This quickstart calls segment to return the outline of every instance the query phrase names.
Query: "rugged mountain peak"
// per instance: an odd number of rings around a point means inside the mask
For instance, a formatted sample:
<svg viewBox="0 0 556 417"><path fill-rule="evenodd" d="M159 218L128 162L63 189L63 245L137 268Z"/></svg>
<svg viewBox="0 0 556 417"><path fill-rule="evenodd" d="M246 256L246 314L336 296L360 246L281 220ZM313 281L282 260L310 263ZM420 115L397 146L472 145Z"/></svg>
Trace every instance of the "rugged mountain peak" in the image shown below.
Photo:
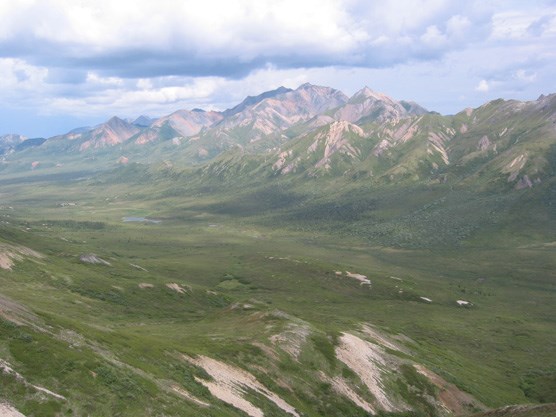
<svg viewBox="0 0 556 417"><path fill-rule="evenodd" d="M27 137L17 134L7 134L0 136L0 143L19 143L25 140L26 138Z"/></svg>
<svg viewBox="0 0 556 417"><path fill-rule="evenodd" d="M549 101L556 100L556 93L552 93L550 94L542 94L538 97L536 101Z"/></svg>
<svg viewBox="0 0 556 417"><path fill-rule="evenodd" d="M114 116L108 120L104 125L111 128L122 128L122 127L126 128L130 126L131 126L131 124L116 116Z"/></svg>
<svg viewBox="0 0 556 417"><path fill-rule="evenodd" d="M332 88L312 85L307 83L294 90L289 90L278 95L274 89L270 97L263 98L255 104L246 107L242 110L226 118L218 125L219 133L227 135L234 129L241 129L241 140L248 141L255 141L266 135L274 134L290 127L298 123L306 121L329 110L345 104L348 98L340 91ZM263 93L259 98L268 93Z"/></svg>
<svg viewBox="0 0 556 417"><path fill-rule="evenodd" d="M354 123L371 122L377 122L381 123L387 120L398 120L404 118L427 113L427 110L413 102L401 101L397 101L383 93L373 91L367 86L354 94L344 106L340 108L335 112L334 117L339 120L346 120Z"/></svg>
<svg viewBox="0 0 556 417"><path fill-rule="evenodd" d="M304 83L291 92L297 92L299 93L304 92L308 92L313 94L328 95L342 97L343 100L347 102L348 98L344 93L339 90L329 87L316 85L308 83Z"/></svg>
<svg viewBox="0 0 556 417"><path fill-rule="evenodd" d="M349 102L359 102L363 100L370 99L377 101L381 101L394 104L392 103L396 102L391 98L385 94L378 92L374 91L367 86L357 92L350 98Z"/></svg>
<svg viewBox="0 0 556 417"><path fill-rule="evenodd" d="M140 127L147 127L149 126L153 123L155 119L145 115L141 115L132 122L132 124L133 124Z"/></svg>
<svg viewBox="0 0 556 417"><path fill-rule="evenodd" d="M118 117L114 116L105 123L95 127L92 131L79 134L76 136L87 139L80 146L81 151L91 148L102 148L108 146L112 146L126 141L134 135L138 133L141 130L136 126L123 120Z"/></svg>
<svg viewBox="0 0 556 417"><path fill-rule="evenodd" d="M222 113L224 117L229 117L234 115L244 110L248 107L255 105L265 99L275 97L279 95L287 93L294 90L281 86L274 90L268 91L263 93L256 96L248 96L239 104L230 109L226 110Z"/></svg>
<svg viewBox="0 0 556 417"><path fill-rule="evenodd" d="M304 102L309 106L307 110L314 115L318 114L347 103L348 97L341 91L328 87L314 85L307 83L305 83L293 91L284 95L284 98L295 100L298 104Z"/></svg>
<svg viewBox="0 0 556 417"><path fill-rule="evenodd" d="M185 137L194 135L200 132L202 128L210 126L218 122L224 118L221 112L209 111L188 110L180 109L169 115L159 118L151 124L151 127L155 129L160 129L166 126L168 126L175 130L178 134Z"/></svg>
<svg viewBox="0 0 556 417"><path fill-rule="evenodd" d="M8 134L0 136L0 155L8 153L13 151L19 145L25 141L27 137L17 134Z"/></svg>
<svg viewBox="0 0 556 417"><path fill-rule="evenodd" d="M425 108L421 106L417 103L413 101L407 101L403 100L399 102L406 110L410 115L422 115L428 113L430 112Z"/></svg>

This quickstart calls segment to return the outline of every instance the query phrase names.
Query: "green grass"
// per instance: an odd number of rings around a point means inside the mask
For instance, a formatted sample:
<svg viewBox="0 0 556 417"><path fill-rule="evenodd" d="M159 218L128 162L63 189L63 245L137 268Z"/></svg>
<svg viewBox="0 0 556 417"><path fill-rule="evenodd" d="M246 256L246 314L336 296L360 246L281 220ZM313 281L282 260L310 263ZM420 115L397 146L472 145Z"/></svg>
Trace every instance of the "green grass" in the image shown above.
<svg viewBox="0 0 556 417"><path fill-rule="evenodd" d="M147 180L111 182L110 175L62 185L51 181L1 183L0 234L2 243L27 246L47 256L43 259L17 261L12 271L0 270L0 292L32 310L39 317L34 325L18 326L3 319L0 335L0 357L10 362L30 383L43 386L69 398L65 401L54 400L3 374L0 395L28 416L79 415L114 415L237 416L237 409L216 400L194 378L209 378L200 369L178 359L178 353L207 355L248 370L307 416L340 415L366 415L346 398L335 394L330 385L318 379L318 371L344 376L356 386L359 379L335 358L334 350L341 332L357 329L361 323L371 323L387 333L405 335L413 358L489 406L550 400L555 368L555 248L547 237L554 218L540 210L520 228L511 228L514 217L547 195L517 194L495 196L453 191L447 187L367 188L347 184L339 193L337 184L316 183L289 187L286 180L226 190L225 184L187 183L183 178L168 180L160 173ZM392 389L415 407L414 416L434 415L423 395L435 390L411 367L404 367ZM290 322L304 322L311 330L298 361L275 347L268 338L284 330ZM168 384L176 383L197 397L212 404L207 410L168 391ZM269 416L285 414L255 392L247 396ZM334 271L349 271L368 275L373 287L361 287L357 281L336 275ZM159 224L125 223L120 219L134 214L163 220ZM110 266L84 264L78 256L90 252L110 262ZM183 295L165 286L174 282L187 290ZM458 298L472 302L470 309L457 306ZM276 357L270 356L261 346L274 349ZM430 297L434 302L425 304L419 297Z"/></svg>

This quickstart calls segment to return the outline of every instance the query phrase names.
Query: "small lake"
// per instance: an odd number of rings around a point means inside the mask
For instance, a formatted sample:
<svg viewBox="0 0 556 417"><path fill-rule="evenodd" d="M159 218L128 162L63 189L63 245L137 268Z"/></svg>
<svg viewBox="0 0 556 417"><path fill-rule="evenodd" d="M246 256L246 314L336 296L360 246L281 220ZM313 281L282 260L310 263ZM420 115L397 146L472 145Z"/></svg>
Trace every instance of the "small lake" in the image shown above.
<svg viewBox="0 0 556 417"><path fill-rule="evenodd" d="M128 217L124 217L121 219L125 222L138 222L153 223L158 224L156 223L161 223L161 220L157 220L151 219L144 217L137 217L132 216Z"/></svg>

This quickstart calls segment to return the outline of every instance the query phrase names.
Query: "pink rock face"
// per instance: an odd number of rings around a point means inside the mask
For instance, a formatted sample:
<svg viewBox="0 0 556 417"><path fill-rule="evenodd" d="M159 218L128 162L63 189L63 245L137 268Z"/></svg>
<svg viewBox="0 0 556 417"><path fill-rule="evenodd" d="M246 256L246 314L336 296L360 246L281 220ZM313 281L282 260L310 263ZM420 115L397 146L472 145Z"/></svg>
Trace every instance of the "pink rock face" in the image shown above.
<svg viewBox="0 0 556 417"><path fill-rule="evenodd" d="M158 133L157 131L153 129L146 130L148 131L142 133L135 141L135 143L139 145L143 145L153 141L157 139L158 137Z"/></svg>
<svg viewBox="0 0 556 417"><path fill-rule="evenodd" d="M295 90L265 99L254 105L249 107L229 118L222 125L222 129L230 129L237 127L252 125L254 130L259 134L265 135L274 132L286 129L299 122L308 120L325 111L345 104L349 98L339 91L328 87L322 87L305 84Z"/></svg>
<svg viewBox="0 0 556 417"><path fill-rule="evenodd" d="M334 113L334 117L339 120L345 120L354 123L363 118L372 115L377 121L381 122L387 120L398 120L404 117L409 117L413 115L420 115L427 112L426 110L414 103L408 102L399 102L391 98L384 94L373 91L366 87L353 95L348 102Z"/></svg>
<svg viewBox="0 0 556 417"><path fill-rule="evenodd" d="M211 126L223 119L222 113L211 111L208 112L202 111L179 110L169 115L161 118L155 121L152 125L153 128L157 129L167 124L175 130L185 137L194 135L200 132L202 128Z"/></svg>
<svg viewBox="0 0 556 417"><path fill-rule="evenodd" d="M324 153L323 158L314 166L317 168L324 167L330 162L330 158L336 153L339 152L354 158L360 154L359 150L352 145L346 137L347 135L351 133L363 138L365 134L361 128L346 121L339 121L330 125L328 131L318 135L312 147L316 149L316 144L320 141L324 141Z"/></svg>
<svg viewBox="0 0 556 417"><path fill-rule="evenodd" d="M80 152L91 148L101 148L118 144L124 142L139 132L141 130L134 125L116 117L113 117L106 123L100 125L90 132L89 137L91 137L80 145Z"/></svg>
<svg viewBox="0 0 556 417"><path fill-rule="evenodd" d="M129 163L129 159L127 157L123 156L122 156L118 159L118 163L121 164L125 165Z"/></svg>

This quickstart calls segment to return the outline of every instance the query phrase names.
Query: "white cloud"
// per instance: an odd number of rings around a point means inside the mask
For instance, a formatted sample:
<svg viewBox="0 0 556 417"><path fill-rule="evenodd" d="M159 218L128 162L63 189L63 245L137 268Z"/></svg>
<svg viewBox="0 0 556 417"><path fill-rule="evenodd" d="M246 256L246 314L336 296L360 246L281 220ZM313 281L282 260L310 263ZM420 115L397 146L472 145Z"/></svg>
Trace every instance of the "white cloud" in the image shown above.
<svg viewBox="0 0 556 417"><path fill-rule="evenodd" d="M522 40L534 37L553 37L556 33L556 12L553 7L549 9L541 8L533 8L530 10L513 10L503 11L495 14L492 19L492 32L491 36L493 40Z"/></svg>
<svg viewBox="0 0 556 417"><path fill-rule="evenodd" d="M137 80L136 87L141 90L149 90L153 88L153 84L151 80L149 79L148 79L141 78Z"/></svg>
<svg viewBox="0 0 556 417"><path fill-rule="evenodd" d="M445 45L447 41L446 35L441 32L436 25L428 26L424 34L420 38L423 42L426 45L433 48L440 47Z"/></svg>
<svg viewBox="0 0 556 417"><path fill-rule="evenodd" d="M476 87L475 90L479 92L488 92L490 88L489 84L486 80L482 79Z"/></svg>
<svg viewBox="0 0 556 417"><path fill-rule="evenodd" d="M280 86L295 87L306 81L340 88L350 95L365 84L401 99L413 99L437 111L456 111L463 103L458 97L465 96L471 106L495 95L534 97L554 86L553 75L556 70L556 7L545 1L520 2L516 1L394 0L386 2L363 0L202 0L159 0L155 2L63 0L0 0L0 73L1 103L22 108L35 106L52 114L111 115L133 116L141 113L164 114L179 108L226 108L251 95Z"/></svg>
<svg viewBox="0 0 556 417"><path fill-rule="evenodd" d="M30 65L26 62L24 60L11 58L0 58L0 87L5 90L14 89L23 89L27 90L41 87L43 82L49 73L47 68Z"/></svg>
<svg viewBox="0 0 556 417"><path fill-rule="evenodd" d="M517 70L514 77L521 81L527 83L531 83L535 81L537 77L537 73L535 71L521 69Z"/></svg>
<svg viewBox="0 0 556 417"><path fill-rule="evenodd" d="M123 85L124 81L120 78L116 77L102 77L94 72L88 72L86 77L86 81L88 84L111 87L115 87Z"/></svg>
<svg viewBox="0 0 556 417"><path fill-rule="evenodd" d="M460 15L454 15L447 21L446 26L447 33L451 36L459 37L465 35L465 32L471 27L471 23L468 17Z"/></svg>
<svg viewBox="0 0 556 417"><path fill-rule="evenodd" d="M247 58L264 52L269 42L277 49L292 47L310 47L331 52L348 51L367 39L367 34L344 9L342 3L334 0L307 0L300 2L296 0L270 1L231 0L223 1L216 0L192 1L162 0L155 2L147 2L100 0L89 2L69 0L44 0L2 3L5 11L0 16L3 38L7 39L14 35L29 34L38 42L58 44L77 56L85 52L98 53L136 47L173 51L195 51L228 55L238 54Z"/></svg>
<svg viewBox="0 0 556 417"><path fill-rule="evenodd" d="M239 71L245 73L269 63L282 67L341 65L380 66L430 57L430 53L422 54L424 48L444 46L449 36L457 36L462 42L468 34L469 18L463 14L469 8L446 0L426 0L422 1L396 0L382 3L359 0L257 0L206 0L202 1L164 0L145 2L98 0L94 2L69 0L28 0L20 2L3 2L4 11L0 15L0 38L6 47L44 66L56 61L58 65L80 67L88 65L90 69L108 72L112 75L135 76L143 70L143 76L168 75L180 68L182 75L229 75ZM153 64L152 59L161 61L158 66ZM21 38L27 42L21 48ZM190 60L197 61L199 65L191 64Z"/></svg>

